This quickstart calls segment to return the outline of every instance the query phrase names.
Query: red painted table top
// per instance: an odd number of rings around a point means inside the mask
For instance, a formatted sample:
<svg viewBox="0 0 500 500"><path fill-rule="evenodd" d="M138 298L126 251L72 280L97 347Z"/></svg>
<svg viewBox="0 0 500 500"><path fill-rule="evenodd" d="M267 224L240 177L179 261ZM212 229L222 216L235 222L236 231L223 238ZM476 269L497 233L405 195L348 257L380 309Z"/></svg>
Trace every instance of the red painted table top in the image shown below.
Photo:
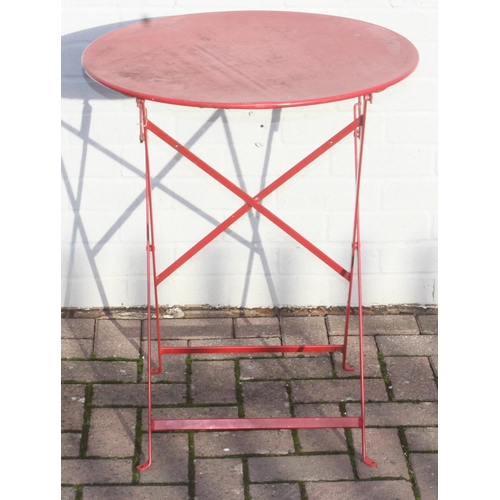
<svg viewBox="0 0 500 500"><path fill-rule="evenodd" d="M316 104L337 101L378 92L402 80L414 71L418 63L418 53L413 44L399 34L379 26L357 20L327 15L291 12L257 11L235 11L193 14L149 19L111 31L92 42L83 53L82 64L87 74L102 85L132 97L179 105L216 108L273 108Z"/></svg>

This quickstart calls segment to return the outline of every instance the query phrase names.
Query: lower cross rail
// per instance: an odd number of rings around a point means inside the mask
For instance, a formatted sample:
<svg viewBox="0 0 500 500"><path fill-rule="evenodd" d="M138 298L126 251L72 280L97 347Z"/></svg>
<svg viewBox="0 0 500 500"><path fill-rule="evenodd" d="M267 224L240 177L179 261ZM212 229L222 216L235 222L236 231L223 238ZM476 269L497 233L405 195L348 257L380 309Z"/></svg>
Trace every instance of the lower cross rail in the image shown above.
<svg viewBox="0 0 500 500"><path fill-rule="evenodd" d="M310 429L333 428L360 428L360 417L285 417L283 418L256 418L190 419L152 419L152 431L213 431L236 430L269 430L292 429Z"/></svg>

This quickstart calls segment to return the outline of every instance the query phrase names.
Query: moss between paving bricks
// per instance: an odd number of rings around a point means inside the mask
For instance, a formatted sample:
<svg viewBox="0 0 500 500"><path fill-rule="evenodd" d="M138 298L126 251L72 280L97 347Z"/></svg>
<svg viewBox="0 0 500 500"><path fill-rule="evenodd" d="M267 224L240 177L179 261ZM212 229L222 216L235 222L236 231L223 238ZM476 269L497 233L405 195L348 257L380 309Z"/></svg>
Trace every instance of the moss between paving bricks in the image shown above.
<svg viewBox="0 0 500 500"><path fill-rule="evenodd" d="M380 365L383 381L384 379L389 400L389 402L394 402L394 396L393 392L392 383L388 375L387 366L386 362L385 362L383 354L379 351L378 353L378 357Z"/></svg>
<svg viewBox="0 0 500 500"><path fill-rule="evenodd" d="M139 484L139 476L140 474L136 467L141 463L142 457L142 419L142 410L140 407L137 412L136 419L136 428L135 441L134 456L132 462L132 472L133 476L132 480L132 484L136 485Z"/></svg>
<svg viewBox="0 0 500 500"><path fill-rule="evenodd" d="M398 434L400 441L402 445L403 451L408 469L414 495L415 495L415 500L419 500L421 499L419 490L414 472L411 463L409 455L410 453L408 443L404 431L404 427L400 426L396 428L398 429Z"/></svg>
<svg viewBox="0 0 500 500"><path fill-rule="evenodd" d="M90 428L90 422L92 402L93 389L93 385L89 383L90 384L86 384L85 396L84 407L84 418L80 443L80 447L79 458L85 458L87 450Z"/></svg>

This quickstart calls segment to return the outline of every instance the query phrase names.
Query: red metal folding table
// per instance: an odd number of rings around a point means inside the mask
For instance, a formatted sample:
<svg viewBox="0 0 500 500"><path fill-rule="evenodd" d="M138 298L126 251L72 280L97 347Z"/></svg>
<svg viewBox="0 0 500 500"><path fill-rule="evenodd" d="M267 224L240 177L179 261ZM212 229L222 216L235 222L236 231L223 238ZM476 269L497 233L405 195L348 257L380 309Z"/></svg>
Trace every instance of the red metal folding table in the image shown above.
<svg viewBox="0 0 500 500"><path fill-rule="evenodd" d="M359 215L360 182L367 108L373 94L399 82L412 73L418 64L418 52L406 38L385 28L356 20L333 16L304 13L264 11L236 11L194 14L151 19L117 29L95 40L84 52L82 63L87 74L100 84L136 99L140 115L140 139L145 145L147 239L148 435L149 450L147 459L137 469L143 471L150 467L152 460L152 431L329 428L360 428L362 433L362 458L371 467L378 465L366 455L361 250ZM166 347L161 345L158 287L165 279L251 209L257 210L349 282L344 340L340 345L313 345ZM152 415L152 375L162 372L162 355L203 353L328 352L343 352L343 369L351 372L354 368L346 364L347 341L353 284L356 272L358 287L361 411L359 416L295 418L154 419ZM322 104L355 98L352 121L257 194L252 197L152 122L148 116L145 101L151 101L186 106L228 109L268 109ZM240 198L245 204L163 271L157 272L148 140L149 131ZM351 257L349 270L344 268L263 205L265 198L344 138L352 133L354 138L355 201ZM153 369L151 340L152 306L155 310L159 367ZM154 306L151 297L151 288L154 294Z"/></svg>

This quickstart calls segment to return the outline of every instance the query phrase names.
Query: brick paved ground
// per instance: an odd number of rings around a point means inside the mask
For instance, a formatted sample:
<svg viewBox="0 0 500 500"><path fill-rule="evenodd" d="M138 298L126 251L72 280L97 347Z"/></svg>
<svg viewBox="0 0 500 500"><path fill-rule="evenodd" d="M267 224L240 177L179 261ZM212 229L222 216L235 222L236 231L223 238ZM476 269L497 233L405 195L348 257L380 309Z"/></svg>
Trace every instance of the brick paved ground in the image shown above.
<svg viewBox="0 0 500 500"><path fill-rule="evenodd" d="M361 438L359 429L154 433L153 438L153 466L139 475L135 468L147 451L147 377L143 357L146 350L144 313L96 315L75 314L62 320L62 500L240 500L330 500L336 498L382 500L437 500L437 314L365 315L366 403L368 454L380 464L376 470L365 466L360 459ZM302 357L296 354L251 356L182 355L166 358L163 374L154 377L154 418L179 418L350 415L359 415L359 372L342 372L339 354L311 354ZM315 314L310 316L238 317L214 311L191 313L191 317L162 320L162 339L170 345L266 344L321 343L338 343L343 333L344 317L332 314ZM348 362L358 367L359 339L350 334ZM353 335L358 322L353 318Z"/></svg>

